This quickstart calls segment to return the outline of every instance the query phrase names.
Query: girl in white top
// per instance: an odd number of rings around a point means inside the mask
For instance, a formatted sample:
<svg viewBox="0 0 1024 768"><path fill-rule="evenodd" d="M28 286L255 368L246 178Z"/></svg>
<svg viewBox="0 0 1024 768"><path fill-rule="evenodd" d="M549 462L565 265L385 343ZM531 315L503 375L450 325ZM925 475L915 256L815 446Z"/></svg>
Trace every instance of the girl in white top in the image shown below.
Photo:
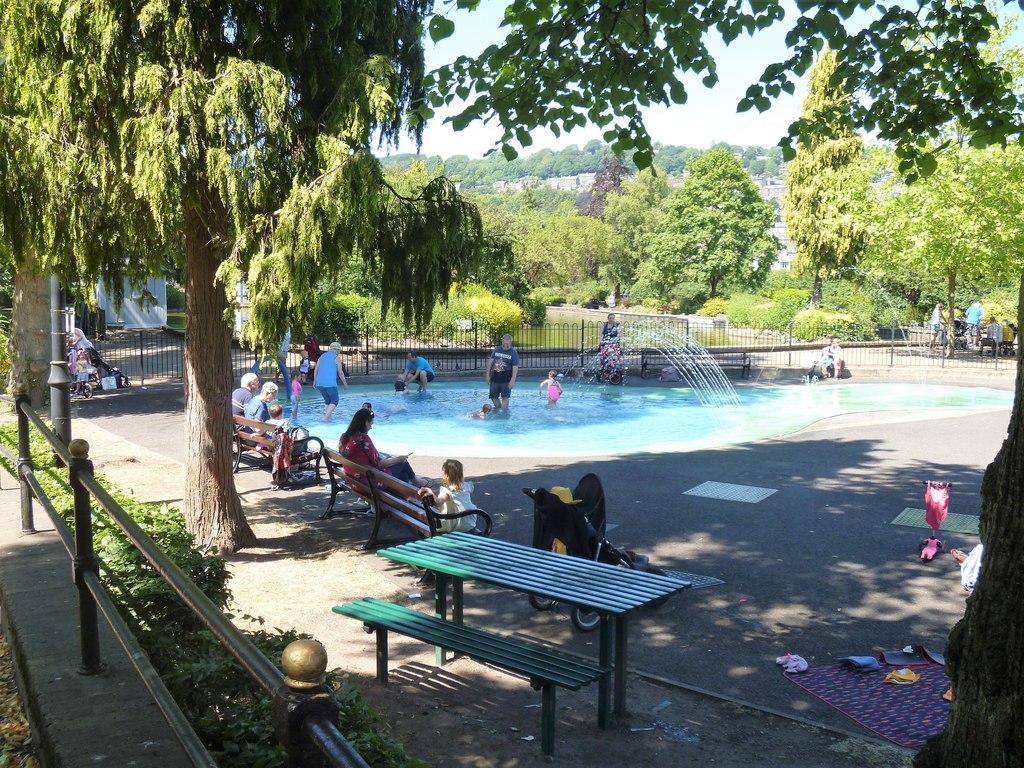
<svg viewBox="0 0 1024 768"><path fill-rule="evenodd" d="M434 497L434 506L445 515L476 509L471 497L474 486L473 482L464 480L463 465L457 460L449 459L444 462L441 469L442 484L436 495L428 488L423 488L418 492L422 496L430 495ZM469 531L475 528L477 523L477 515L469 515L453 520L439 520L439 527L443 532L460 531Z"/></svg>

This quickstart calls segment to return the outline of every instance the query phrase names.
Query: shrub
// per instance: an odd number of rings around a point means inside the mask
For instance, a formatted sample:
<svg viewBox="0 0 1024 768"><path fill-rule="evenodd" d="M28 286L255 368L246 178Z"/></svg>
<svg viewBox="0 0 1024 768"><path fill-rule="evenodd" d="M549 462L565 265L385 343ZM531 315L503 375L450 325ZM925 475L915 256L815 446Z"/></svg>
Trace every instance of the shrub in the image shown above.
<svg viewBox="0 0 1024 768"><path fill-rule="evenodd" d="M566 288L567 303L582 307L596 308L604 301L608 294L608 291L595 281L586 281Z"/></svg>
<svg viewBox="0 0 1024 768"><path fill-rule="evenodd" d="M762 289L765 295L773 297L776 291L782 289L797 289L805 291L809 298L813 285L813 277L809 274L798 275L789 270L772 270L769 274Z"/></svg>
<svg viewBox="0 0 1024 768"><path fill-rule="evenodd" d="M674 311L682 313L694 313L700 308L708 297L708 290L705 284L685 281L676 284L670 292L669 299L666 303L672 305Z"/></svg>
<svg viewBox="0 0 1024 768"><path fill-rule="evenodd" d="M712 317L725 315L729 303L725 298L716 297L706 300L697 314L703 316Z"/></svg>
<svg viewBox="0 0 1024 768"><path fill-rule="evenodd" d="M530 295L523 298L519 303L522 309L524 321L536 325L543 324L546 317L547 304L544 302Z"/></svg>
<svg viewBox="0 0 1024 768"><path fill-rule="evenodd" d="M731 325L738 326L756 327L760 325L760 318L764 311L772 306L772 301L764 297L746 293L737 293L732 296L728 303L727 312L727 317Z"/></svg>
<svg viewBox="0 0 1024 768"><path fill-rule="evenodd" d="M289 763L273 732L270 699L158 575L105 513L93 514L95 550L120 613L124 616L169 690L220 767L283 768ZM197 550L179 512L164 505L139 503L114 487L109 491L129 515L222 611L230 598L227 569L223 558ZM338 726L371 767L426 768L422 762L409 757L402 745L387 732L387 725L368 707L357 691L335 671L327 676L341 707ZM64 520L73 526L73 498L64 473L57 470L53 452L34 429L29 442L37 479ZM246 631L247 636L277 667L286 645L301 636L294 631ZM17 426L4 425L0 427L0 443L17 452ZM15 472L10 460L0 451L0 471ZM246 617L261 625L263 620Z"/></svg>
<svg viewBox="0 0 1024 768"><path fill-rule="evenodd" d="M989 317L994 316L1001 320L1006 320L1015 324L1018 313L1018 301L1019 295L1017 289L995 289L980 299L984 315L984 322L987 322Z"/></svg>
<svg viewBox="0 0 1024 768"><path fill-rule="evenodd" d="M183 288L171 282L166 282L166 295L167 309L174 311L182 311L185 307L185 300Z"/></svg>
<svg viewBox="0 0 1024 768"><path fill-rule="evenodd" d="M819 308L818 309L801 311L795 318L793 332L796 338L806 341L826 338L835 336L842 340L855 339L871 339L876 337L874 325L866 326L856 323L854 317L848 313L833 312Z"/></svg>
<svg viewBox="0 0 1024 768"><path fill-rule="evenodd" d="M474 324L487 330L493 341L499 339L505 334L514 332L523 323L523 312L519 305L506 299L496 296L486 289L478 286L472 286L449 304L461 305L462 317L472 319Z"/></svg>
<svg viewBox="0 0 1024 768"><path fill-rule="evenodd" d="M545 287L538 287L533 289L530 294L531 299L542 303L546 306L560 306L566 303L566 296L564 290Z"/></svg>
<svg viewBox="0 0 1024 768"><path fill-rule="evenodd" d="M323 342L333 339L358 336L362 330L373 302L369 299L355 294L343 294L337 295L327 291L319 295L309 315L310 330Z"/></svg>

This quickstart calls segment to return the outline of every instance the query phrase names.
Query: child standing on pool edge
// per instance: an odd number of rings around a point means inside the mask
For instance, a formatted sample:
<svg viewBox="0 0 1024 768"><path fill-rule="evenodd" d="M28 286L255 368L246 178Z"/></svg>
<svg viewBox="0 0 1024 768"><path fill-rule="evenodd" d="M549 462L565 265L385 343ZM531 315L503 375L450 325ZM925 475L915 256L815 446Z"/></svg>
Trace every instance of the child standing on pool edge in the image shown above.
<svg viewBox="0 0 1024 768"><path fill-rule="evenodd" d="M548 378L539 385L538 393L543 394L545 386L547 388L548 404L553 405L558 401L563 391L560 382L557 380L556 371L552 370L548 372Z"/></svg>

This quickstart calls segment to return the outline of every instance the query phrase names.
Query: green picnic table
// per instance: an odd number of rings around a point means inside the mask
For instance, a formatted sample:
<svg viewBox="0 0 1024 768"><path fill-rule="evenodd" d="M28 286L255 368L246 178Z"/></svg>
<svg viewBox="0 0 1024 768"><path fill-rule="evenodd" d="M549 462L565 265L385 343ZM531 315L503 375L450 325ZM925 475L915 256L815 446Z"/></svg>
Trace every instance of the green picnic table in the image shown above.
<svg viewBox="0 0 1024 768"><path fill-rule="evenodd" d="M377 555L435 572L435 615L447 620L449 580L452 594L452 621L462 624L464 581L476 581L550 599L599 614L599 665L613 668L614 712L618 716L626 712L625 701L629 617L635 611L690 587L692 583L675 578L552 552L506 541L459 532L454 532L379 550ZM598 721L601 728L610 725L609 709L610 685L606 675L599 680ZM438 647L437 664L444 664L444 650Z"/></svg>

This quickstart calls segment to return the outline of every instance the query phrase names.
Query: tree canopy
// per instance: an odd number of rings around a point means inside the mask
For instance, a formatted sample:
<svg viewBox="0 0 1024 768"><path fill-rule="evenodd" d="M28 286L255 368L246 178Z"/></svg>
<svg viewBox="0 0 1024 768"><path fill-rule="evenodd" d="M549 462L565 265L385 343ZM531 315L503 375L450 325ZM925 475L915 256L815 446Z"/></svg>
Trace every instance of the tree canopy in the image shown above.
<svg viewBox="0 0 1024 768"><path fill-rule="evenodd" d="M851 123L895 144L902 159L901 171L934 169L934 154L919 142L923 137L939 137L942 127L954 121L964 126L975 146L1019 140L1024 134L1022 98L1002 64L985 58L984 48L1000 25L995 10L981 0L952 4L937 0L916 5L855 0L839 3L798 2L796 18L783 0L767 0L746 6L719 0L699 0L687 3L628 0L613 4L590 0L554 0L539 7L528 0L513 0L504 15L505 40L476 55L466 55L440 68L426 81L435 108L457 96L467 104L450 122L456 131L475 120L495 118L504 130L499 146L508 159L531 144L530 127L544 125L558 134L589 123L602 127L614 151L636 150L632 158L639 169L653 163L654 151L641 108L650 104L681 105L689 99L685 77L696 74L708 88L718 83L717 63L708 48L708 39L719 34L726 43L771 27L786 26L790 58L768 66L737 106L739 111L769 109L774 96L795 91L794 79L809 70L817 53L827 44L837 55L836 78L851 90ZM791 157L794 140L827 131L827 124L799 119L782 144ZM452 33L456 22L442 14L431 19L430 36L437 41ZM447 8L477 8L481 0L449 0ZM428 119L433 110L423 104L418 115Z"/></svg>
<svg viewBox="0 0 1024 768"><path fill-rule="evenodd" d="M672 283L684 278L707 285L710 296L716 296L724 282L755 287L764 281L779 251L779 243L770 231L775 218L774 207L764 199L737 159L723 149L717 149L691 163L690 171L681 189L669 199L652 241L652 257L665 283Z"/></svg>

